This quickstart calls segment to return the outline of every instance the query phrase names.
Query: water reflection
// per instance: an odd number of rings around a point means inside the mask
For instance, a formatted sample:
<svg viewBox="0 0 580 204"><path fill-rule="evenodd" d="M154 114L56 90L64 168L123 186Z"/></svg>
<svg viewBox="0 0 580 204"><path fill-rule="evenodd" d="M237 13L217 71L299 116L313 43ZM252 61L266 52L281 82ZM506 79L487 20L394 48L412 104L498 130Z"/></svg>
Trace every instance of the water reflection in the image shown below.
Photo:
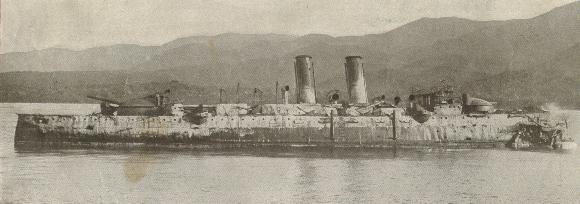
<svg viewBox="0 0 580 204"><path fill-rule="evenodd" d="M125 159L124 166L124 173L127 180L132 183L136 183L142 180L148 173L149 167L154 159L153 157L147 154L131 154Z"/></svg>
<svg viewBox="0 0 580 204"><path fill-rule="evenodd" d="M365 182L365 178L372 177L375 175L369 174L365 174L364 170L366 167L365 162L359 159L348 159L343 161L346 165L346 170L343 176L343 180L345 181L345 185L342 189L342 193L344 194L346 198L349 198L348 202L357 203L364 202L365 195L367 191L366 187L368 187Z"/></svg>
<svg viewBox="0 0 580 204"><path fill-rule="evenodd" d="M319 178L318 176L316 167L313 164L313 159L309 158L300 158L296 160L299 172L296 182L296 186L298 187L296 196L300 197L300 200L305 203L311 202L317 200L318 188L317 183Z"/></svg>

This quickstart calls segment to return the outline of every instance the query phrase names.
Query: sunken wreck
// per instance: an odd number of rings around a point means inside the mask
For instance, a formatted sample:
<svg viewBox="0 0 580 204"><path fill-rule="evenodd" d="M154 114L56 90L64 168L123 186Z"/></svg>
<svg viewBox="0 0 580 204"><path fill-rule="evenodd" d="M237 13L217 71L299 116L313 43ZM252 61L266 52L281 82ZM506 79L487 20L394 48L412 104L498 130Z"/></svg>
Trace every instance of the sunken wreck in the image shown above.
<svg viewBox="0 0 580 204"><path fill-rule="evenodd" d="M114 146L217 147L270 146L391 147L424 147L465 148L508 147L521 148L529 147L568 148L576 145L567 131L567 122L552 116L549 112L537 113L497 113L493 103L464 94L458 97L450 86L440 86L427 91L414 91L404 100L397 96L392 102L382 97L369 101L361 56L346 56L344 65L346 80L346 100L337 92L321 98L316 91L313 61L312 56L302 55L295 58L295 103L290 102L291 89L287 85L276 92L280 103L251 105L240 103L236 104L188 105L172 102L165 92L157 93L146 97L152 104L130 104L102 98L91 97L101 101L101 112L88 115L53 115L19 114L15 136L15 146L26 146Z"/></svg>

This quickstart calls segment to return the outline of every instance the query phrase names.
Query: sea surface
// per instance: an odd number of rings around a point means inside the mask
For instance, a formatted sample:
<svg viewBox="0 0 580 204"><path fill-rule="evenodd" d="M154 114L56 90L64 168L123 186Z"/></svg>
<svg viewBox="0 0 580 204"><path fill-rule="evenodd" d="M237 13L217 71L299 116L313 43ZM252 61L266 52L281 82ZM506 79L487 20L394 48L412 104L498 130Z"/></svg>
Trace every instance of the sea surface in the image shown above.
<svg viewBox="0 0 580 204"><path fill-rule="evenodd" d="M580 150L569 152L539 151L516 151L508 149L444 150L439 149L401 150L321 149L270 149L206 151L63 150L18 151L13 148L13 140L16 116L13 112L46 111L43 107L49 107L50 111L71 111L68 105L16 104L0 104L0 203L580 203ZM568 111L576 140L580 142L580 112ZM78 109L94 108L94 105L87 105Z"/></svg>

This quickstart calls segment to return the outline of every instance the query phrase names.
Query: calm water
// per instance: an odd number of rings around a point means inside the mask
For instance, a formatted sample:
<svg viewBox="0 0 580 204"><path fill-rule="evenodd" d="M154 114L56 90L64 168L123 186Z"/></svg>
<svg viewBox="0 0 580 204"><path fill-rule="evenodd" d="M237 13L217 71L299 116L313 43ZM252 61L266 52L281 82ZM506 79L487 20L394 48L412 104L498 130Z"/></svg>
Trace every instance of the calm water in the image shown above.
<svg viewBox="0 0 580 204"><path fill-rule="evenodd" d="M14 130L13 123L15 116L4 114L0 116L0 194L2 202L27 203L258 203L438 203L525 203L577 203L580 198L580 150L570 153L513 151L506 149L484 150L420 150L395 152L388 150L362 151L358 150L266 150L252 150L165 152L82 150L67 150L40 152L16 152L12 146ZM575 117L580 118L577 112Z"/></svg>

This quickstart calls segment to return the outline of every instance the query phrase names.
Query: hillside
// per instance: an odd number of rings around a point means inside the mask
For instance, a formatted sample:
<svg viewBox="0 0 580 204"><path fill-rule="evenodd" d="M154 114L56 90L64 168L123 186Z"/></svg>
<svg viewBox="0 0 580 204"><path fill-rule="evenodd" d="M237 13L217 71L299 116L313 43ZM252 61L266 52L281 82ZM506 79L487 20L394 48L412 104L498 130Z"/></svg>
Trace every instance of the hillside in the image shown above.
<svg viewBox="0 0 580 204"><path fill-rule="evenodd" d="M0 55L0 93L10 93L3 96L0 101L64 101L69 102L84 101L84 94L93 92L107 95L127 85L168 84L173 81L196 90L211 87L234 87L238 82L248 89L256 87L273 92L274 83L293 85L293 57L302 54L308 54L314 57L317 84L321 92L332 89L344 89L344 57L348 55L360 55L364 57L367 81L371 95L405 95L413 87L429 87L444 79L465 91L469 91L481 96L510 104L522 104L539 103L550 100L573 106L580 106L578 94L578 45L580 41L580 2L574 2L533 18L504 21L475 21L457 18L423 18L385 33L360 36L336 37L315 34L303 36L294 36L274 34L237 34L231 33L212 36L194 36L175 40L159 46L120 45L76 51L61 49L51 49L19 53L9 53ZM47 96L62 93L54 92L54 87L63 87L63 96ZM200 100L206 95L193 94L190 100ZM550 82L545 84L536 82Z"/></svg>

